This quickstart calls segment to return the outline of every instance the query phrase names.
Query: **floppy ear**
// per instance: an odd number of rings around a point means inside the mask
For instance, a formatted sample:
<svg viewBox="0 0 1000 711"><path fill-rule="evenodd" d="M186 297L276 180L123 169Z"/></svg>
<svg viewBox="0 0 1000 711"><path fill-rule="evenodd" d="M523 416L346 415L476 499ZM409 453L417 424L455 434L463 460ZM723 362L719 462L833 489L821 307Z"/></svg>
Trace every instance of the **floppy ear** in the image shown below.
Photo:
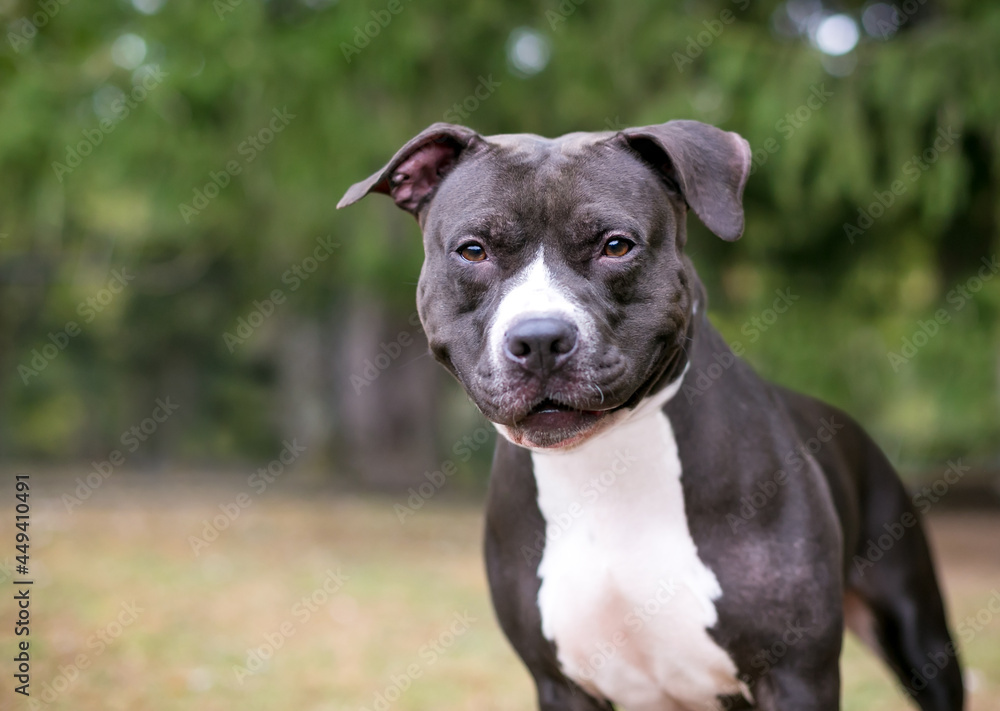
<svg viewBox="0 0 1000 711"><path fill-rule="evenodd" d="M399 207L417 216L441 181L454 166L462 152L475 145L485 145L478 133L466 127L444 123L435 123L406 143L387 164L366 179L351 186L337 205L338 209L356 202L371 192L389 194Z"/></svg>
<svg viewBox="0 0 1000 711"><path fill-rule="evenodd" d="M742 235L744 224L742 196L751 165L751 152L748 142L740 136L697 121L675 120L663 124L625 129L617 135L666 179L675 183L689 206L712 232L726 241L735 241Z"/></svg>

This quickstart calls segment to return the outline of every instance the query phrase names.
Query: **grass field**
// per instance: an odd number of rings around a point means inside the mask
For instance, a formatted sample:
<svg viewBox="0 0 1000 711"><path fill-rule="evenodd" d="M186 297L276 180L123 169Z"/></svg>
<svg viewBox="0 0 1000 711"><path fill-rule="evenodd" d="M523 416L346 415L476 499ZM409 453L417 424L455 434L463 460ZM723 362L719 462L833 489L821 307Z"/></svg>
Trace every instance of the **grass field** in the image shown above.
<svg viewBox="0 0 1000 711"><path fill-rule="evenodd" d="M35 581L31 607L31 704L12 693L13 624L9 576L5 575L0 633L0 708L152 711L281 710L312 711L453 709L475 711L535 708L530 680L500 632L489 605L480 552L481 506L475 501L447 500L443 493L401 524L392 508L405 499L292 489L291 481L257 496L243 480L115 474L70 514L59 497L75 488L71 478L32 475L31 573ZM950 513L933 516L930 525L954 621L982 612L1000 587L1000 516ZM990 617L962 646L972 698L969 711L1000 710L1000 613ZM843 663L846 711L909 709L875 659L850 639ZM5 533L0 561L13 562L12 504L7 494L0 509ZM241 512L209 542L204 529L229 503ZM206 543L194 554L192 535Z"/></svg>

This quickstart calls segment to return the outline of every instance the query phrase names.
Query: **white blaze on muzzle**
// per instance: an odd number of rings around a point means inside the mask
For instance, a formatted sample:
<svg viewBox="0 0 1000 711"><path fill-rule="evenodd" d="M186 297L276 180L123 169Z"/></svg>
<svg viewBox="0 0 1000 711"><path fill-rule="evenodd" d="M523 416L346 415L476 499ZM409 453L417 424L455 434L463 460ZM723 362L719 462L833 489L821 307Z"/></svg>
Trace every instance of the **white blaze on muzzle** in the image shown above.
<svg viewBox="0 0 1000 711"><path fill-rule="evenodd" d="M497 369L505 367L509 361L505 355L505 342L507 334L512 327L523 319L544 317L561 318L576 328L578 332L578 347L582 353L591 352L594 340L595 328L591 315L581 307L571 291L554 279L544 260L544 248L540 248L532 262L513 278L494 315L493 322L488 332L490 360Z"/></svg>

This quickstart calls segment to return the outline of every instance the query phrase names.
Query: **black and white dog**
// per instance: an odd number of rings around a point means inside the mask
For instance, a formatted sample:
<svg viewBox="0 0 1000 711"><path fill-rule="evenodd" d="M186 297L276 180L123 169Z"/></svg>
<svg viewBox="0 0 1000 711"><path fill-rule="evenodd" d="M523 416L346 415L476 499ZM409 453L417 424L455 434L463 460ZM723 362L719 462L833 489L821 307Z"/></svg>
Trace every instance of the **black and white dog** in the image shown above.
<svg viewBox="0 0 1000 711"><path fill-rule="evenodd" d="M832 711L840 707L839 659L845 622L886 661L923 711L960 711L964 699L961 675L924 533L904 489L888 460L856 423L830 406L763 381L734 355L706 318L706 294L684 251L688 208L722 240L737 240L743 231L742 195L752 156L742 137L691 120L613 132L573 133L553 140L526 134L483 136L463 126L436 123L405 144L383 168L348 190L338 208L374 192L385 193L420 222L426 255L418 286L418 310L433 352L501 433L490 482L485 549L493 602L504 631L534 677L541 709L656 711L755 707L772 711ZM892 544L877 561L866 559L866 543L892 531ZM702 373L697 386L685 379Z"/></svg>

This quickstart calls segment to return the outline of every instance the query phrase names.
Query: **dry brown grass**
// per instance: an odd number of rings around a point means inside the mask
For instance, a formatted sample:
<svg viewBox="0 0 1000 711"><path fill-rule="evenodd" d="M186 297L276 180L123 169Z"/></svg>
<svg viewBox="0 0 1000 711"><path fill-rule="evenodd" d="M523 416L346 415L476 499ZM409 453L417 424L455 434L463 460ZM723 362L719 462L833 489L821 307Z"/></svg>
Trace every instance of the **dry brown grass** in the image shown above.
<svg viewBox="0 0 1000 711"><path fill-rule="evenodd" d="M196 557L188 540L246 485L241 480L203 481L122 474L117 474L73 513L68 513L58 497L73 488L64 477L33 476L32 572L36 581L32 606L32 690L38 699L46 682L63 689L45 709L185 711L258 710L335 711L373 707L375 698L412 664L421 673L390 707L395 711L435 708L503 711L535 707L529 678L501 634L491 612L480 555L481 512L477 503L433 500L402 525L392 511L398 498L330 494L292 495L290 482L260 496L213 542ZM931 527L954 619L976 614L1000 586L1000 517L950 514L933 517ZM846 711L909 709L877 661L851 641L844 658ZM970 711L1000 710L1000 619L999 615L962 648L975 688ZM261 670L238 681L234 668L246 664L247 649L260 646L287 620L294 631ZM291 611L298 600L316 590L330 571L340 569L349 580L306 620ZM114 622L124 603L134 601L142 612L105 647L87 639ZM9 602L2 605L3 659L11 657L13 612ZM13 701L9 660L0 677L0 707L30 708ZM446 632L456 613L467 613L476 621L452 640ZM65 687L57 679L68 676L80 654L87 663ZM6 532L13 513L9 505L0 510ZM421 648L438 639L442 653Z"/></svg>

